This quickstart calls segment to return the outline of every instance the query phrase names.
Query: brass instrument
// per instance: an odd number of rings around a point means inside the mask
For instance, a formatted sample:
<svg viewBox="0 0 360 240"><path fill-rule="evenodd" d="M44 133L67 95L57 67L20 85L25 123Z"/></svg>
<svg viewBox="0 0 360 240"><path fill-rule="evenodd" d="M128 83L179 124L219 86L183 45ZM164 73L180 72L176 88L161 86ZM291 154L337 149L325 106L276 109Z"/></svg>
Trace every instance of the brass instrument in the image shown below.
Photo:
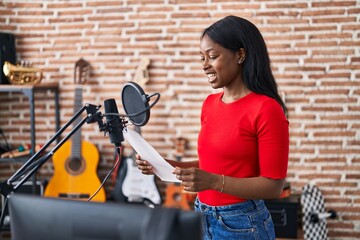
<svg viewBox="0 0 360 240"><path fill-rule="evenodd" d="M6 76L7 76L11 84L18 85L34 85L38 83L42 80L42 71L39 69L30 67L26 67L18 65L14 65L7 61L6 60L3 66L3 71L5 75Z"/></svg>

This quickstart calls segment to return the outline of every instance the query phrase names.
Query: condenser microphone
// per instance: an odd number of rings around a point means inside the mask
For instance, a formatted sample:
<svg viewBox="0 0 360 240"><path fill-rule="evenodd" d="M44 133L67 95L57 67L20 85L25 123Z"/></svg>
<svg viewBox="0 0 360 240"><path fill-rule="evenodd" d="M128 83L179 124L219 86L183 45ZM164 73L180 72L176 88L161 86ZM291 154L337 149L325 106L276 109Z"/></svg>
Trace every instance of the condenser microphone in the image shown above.
<svg viewBox="0 0 360 240"><path fill-rule="evenodd" d="M122 104L127 116L132 123L137 126L143 126L149 121L150 115L149 99L151 96L146 95L144 91L137 83L133 82L129 82L124 85L122 92Z"/></svg>
<svg viewBox="0 0 360 240"><path fill-rule="evenodd" d="M107 122L110 141L112 143L116 146L114 147L119 147L124 140L124 139L122 131L123 129L123 125L121 119L120 119L116 103L114 99L108 99L104 101L105 114Z"/></svg>

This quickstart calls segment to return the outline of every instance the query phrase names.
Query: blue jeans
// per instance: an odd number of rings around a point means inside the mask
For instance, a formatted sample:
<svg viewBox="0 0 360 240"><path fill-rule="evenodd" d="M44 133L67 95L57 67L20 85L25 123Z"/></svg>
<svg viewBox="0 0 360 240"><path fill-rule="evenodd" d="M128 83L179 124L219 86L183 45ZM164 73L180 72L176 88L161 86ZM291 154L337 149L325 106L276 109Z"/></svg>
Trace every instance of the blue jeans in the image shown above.
<svg viewBox="0 0 360 240"><path fill-rule="evenodd" d="M197 198L194 205L196 211L202 213L203 237L204 240L274 240L275 236L274 225L270 214L268 210L265 206L263 200L248 200L248 201L231 205L214 207L201 203Z"/></svg>

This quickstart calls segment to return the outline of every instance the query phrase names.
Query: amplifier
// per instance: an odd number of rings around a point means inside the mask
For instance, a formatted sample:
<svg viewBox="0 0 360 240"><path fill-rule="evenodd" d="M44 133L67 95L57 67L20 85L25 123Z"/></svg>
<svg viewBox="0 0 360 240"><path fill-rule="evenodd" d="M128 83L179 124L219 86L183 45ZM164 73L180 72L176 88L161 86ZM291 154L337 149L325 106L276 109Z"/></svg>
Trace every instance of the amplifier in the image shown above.
<svg viewBox="0 0 360 240"><path fill-rule="evenodd" d="M299 227L300 229L301 218L300 195L290 195L289 197L271 200L264 200L265 204L269 211L272 217L274 223L275 229L275 233L277 238L297 238Z"/></svg>

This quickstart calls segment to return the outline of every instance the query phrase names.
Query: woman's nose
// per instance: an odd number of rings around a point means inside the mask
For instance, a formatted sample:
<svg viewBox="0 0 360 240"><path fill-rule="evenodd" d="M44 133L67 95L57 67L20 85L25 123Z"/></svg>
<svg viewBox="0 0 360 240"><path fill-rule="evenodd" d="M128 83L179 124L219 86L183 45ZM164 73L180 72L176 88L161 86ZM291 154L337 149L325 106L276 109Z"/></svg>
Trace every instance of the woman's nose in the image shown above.
<svg viewBox="0 0 360 240"><path fill-rule="evenodd" d="M204 71L207 67L208 69L209 63L208 65L208 60L206 59L204 59L202 63L202 68Z"/></svg>

